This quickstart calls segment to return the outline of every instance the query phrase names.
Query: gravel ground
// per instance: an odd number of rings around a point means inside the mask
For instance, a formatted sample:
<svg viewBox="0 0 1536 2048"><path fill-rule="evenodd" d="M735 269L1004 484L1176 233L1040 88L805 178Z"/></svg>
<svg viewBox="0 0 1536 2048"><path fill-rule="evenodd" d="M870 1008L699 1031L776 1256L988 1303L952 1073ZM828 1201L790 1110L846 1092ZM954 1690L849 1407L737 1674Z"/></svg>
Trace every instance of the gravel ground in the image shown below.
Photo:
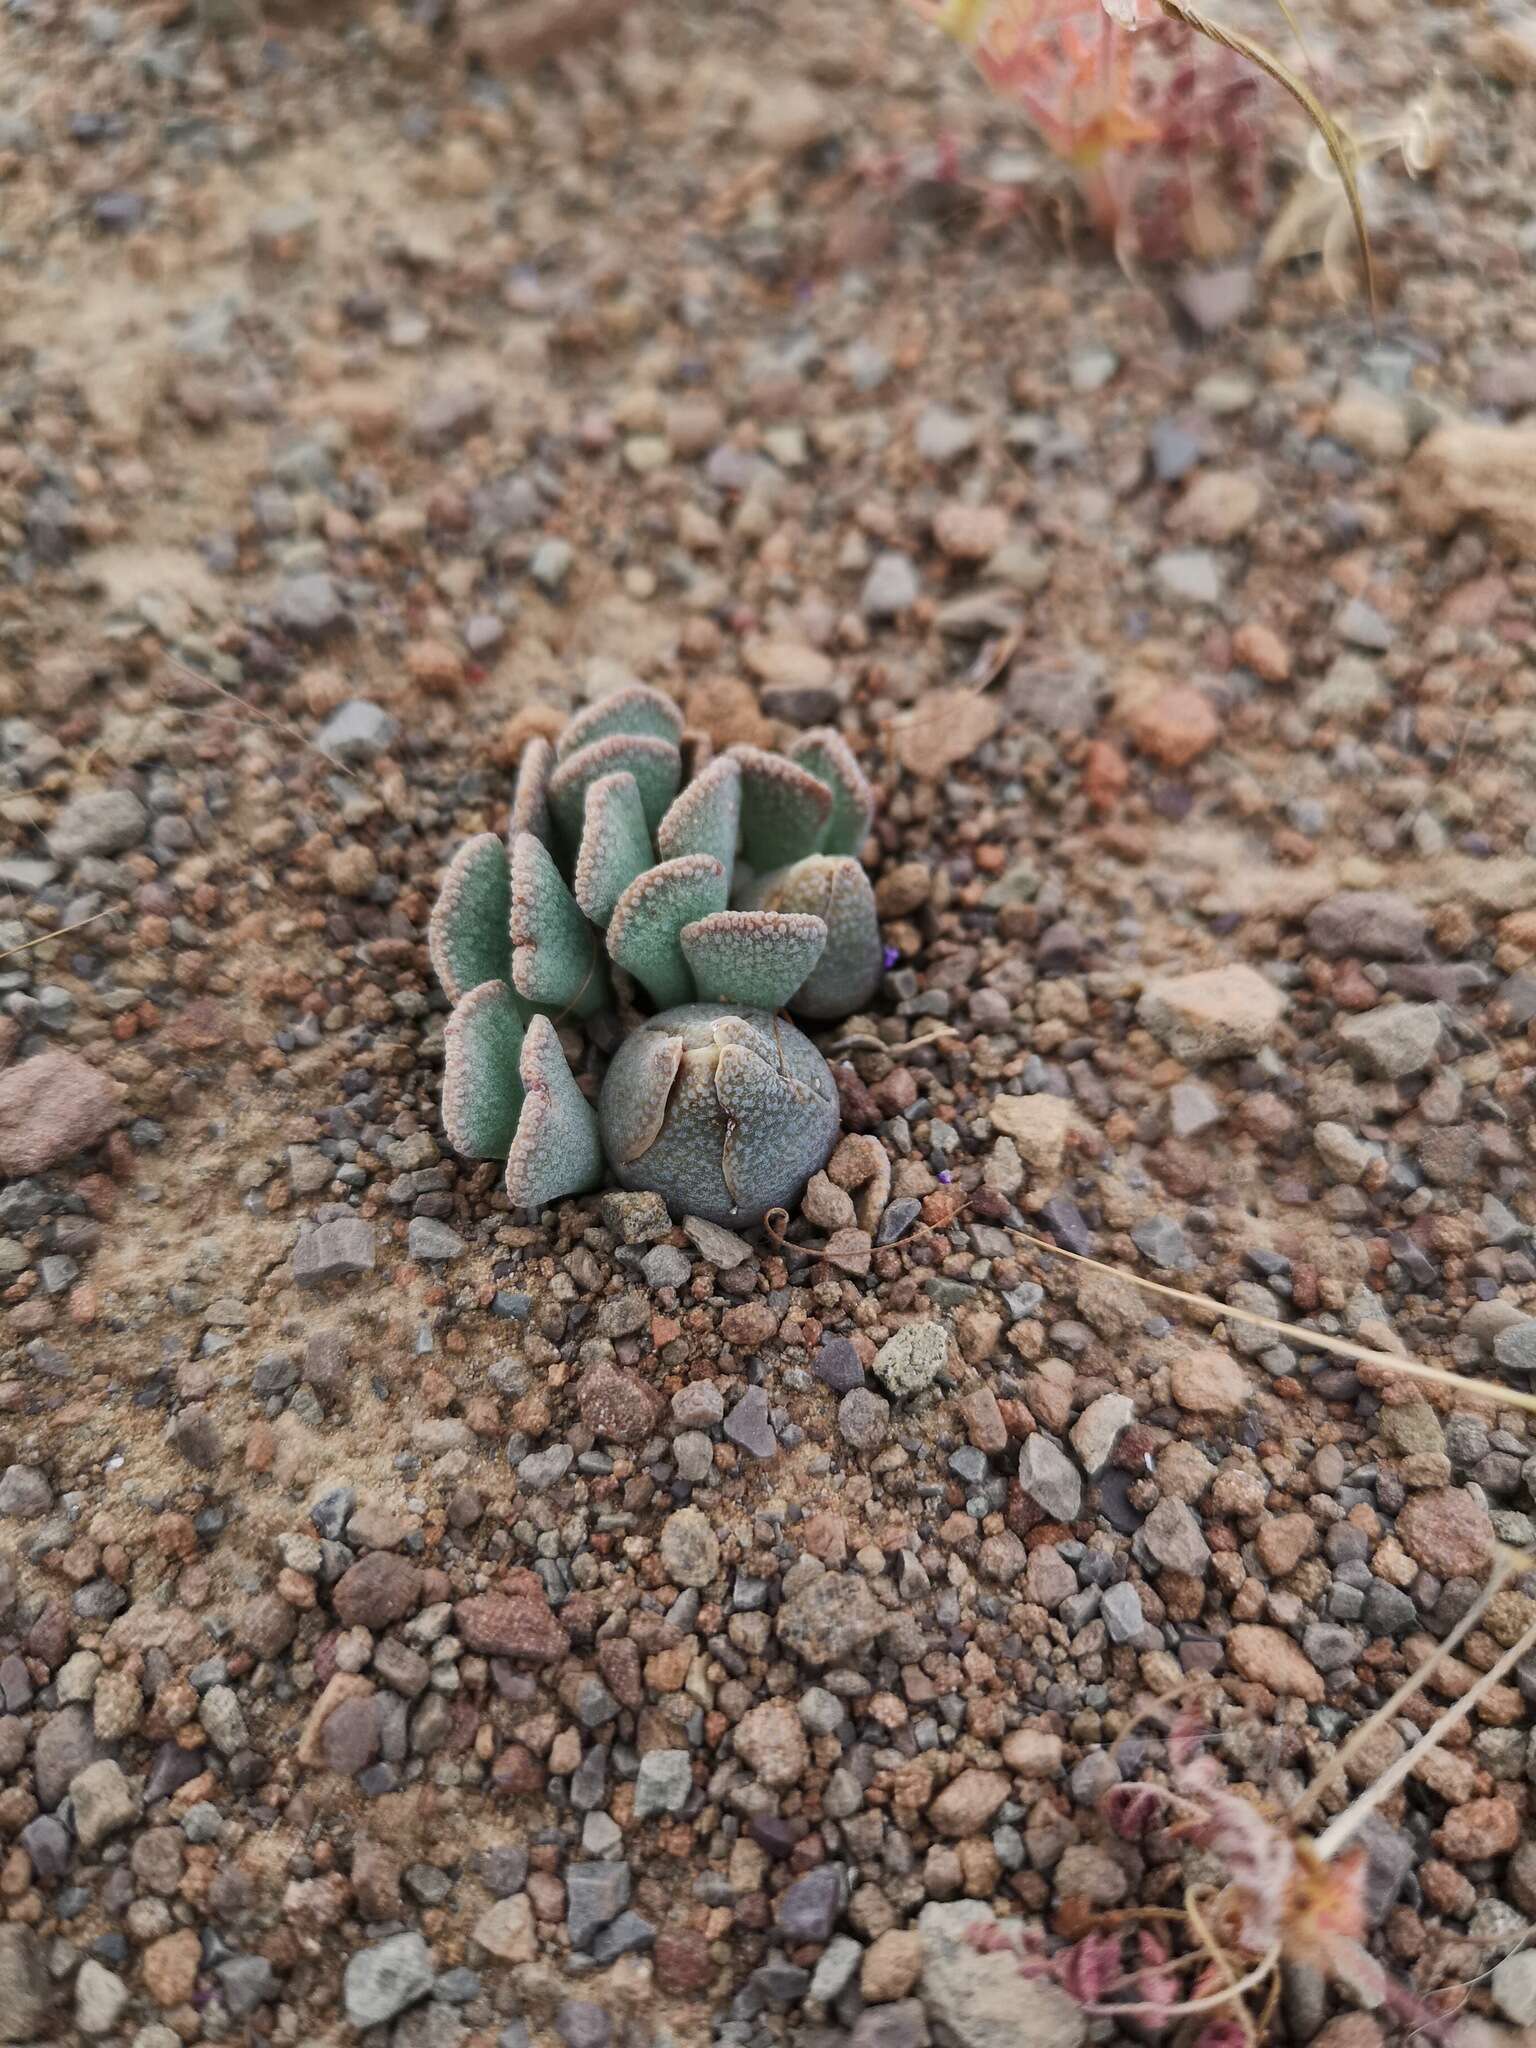
<svg viewBox="0 0 1536 2048"><path fill-rule="evenodd" d="M979 240L966 193L925 170L941 131L979 168L1020 136L895 10L657 8L536 73L515 66L527 8L242 11L15 0L0 31L7 74L28 81L0 122L7 325L0 351L0 949L0 1088L0 2042L317 2044L982 2048L1082 2041L1074 2009L963 1939L994 1912L1072 1935L1095 1909L1179 1894L1187 1850L1112 1838L1095 1804L1138 1753L1109 1747L1139 1698L1197 1679L1233 1778L1282 1806L1468 1608L1491 1540L1536 1542L1536 1451L1522 1410L1358 1373L1307 1344L1312 1328L1529 1388L1536 1369L1536 734L1536 306L1528 275L1536 47L1519 29L1353 0L1332 63L1342 104L1377 116L1445 67L1454 148L1436 181L1379 181L1380 326L1303 270L1257 290L1243 265L1151 289L1056 241L1050 200ZM601 1195L530 1217L444 1148L436 1108L445 1009L424 944L436 878L462 836L501 824L518 745L630 674L660 685L721 742L840 722L882 793L871 859L892 964L874 1014L829 1032L848 1134L782 1243L670 1221L648 1197ZM1470 1979L1493 2041L1536 2019L1536 1964L1514 1950L1536 1911L1534 1670L1520 1670L1379 1813L1369 1832L1374 1949L1423 1990ZM1286 1974L1277 2041L1377 2048L1392 2030L1298 1967ZM1124 1279L1039 1255L1020 1231L1296 1325L1294 1339L1178 1314ZM1434 1683L1450 1699L1528 1624L1523 1580ZM1429 1716L1416 1706L1351 1772L1369 1783Z"/></svg>

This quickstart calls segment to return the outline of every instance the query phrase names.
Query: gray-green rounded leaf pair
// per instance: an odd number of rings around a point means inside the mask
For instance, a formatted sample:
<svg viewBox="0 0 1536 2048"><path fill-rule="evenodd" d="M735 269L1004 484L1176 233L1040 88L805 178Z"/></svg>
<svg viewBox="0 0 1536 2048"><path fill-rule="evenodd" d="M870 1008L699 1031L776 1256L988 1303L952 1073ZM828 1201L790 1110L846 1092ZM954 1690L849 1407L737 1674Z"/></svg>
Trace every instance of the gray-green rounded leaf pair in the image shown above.
<svg viewBox="0 0 1536 2048"><path fill-rule="evenodd" d="M785 756L739 745L715 757L662 693L634 684L575 717L557 743L534 738L521 756L506 841L489 832L466 841L450 865L430 926L433 965L454 1006L445 1034L444 1123L451 1144L469 1157L507 1159L507 1195L530 1208L598 1186L607 1166L624 1187L659 1192L674 1211L741 1225L792 1199L831 1153L838 1127L837 1095L826 1061L781 1012L819 1021L844 1016L870 999L883 962L873 891L858 854L871 825L873 794L844 739L832 728L805 733ZM626 987L658 1013L638 1023L612 1059L596 1113L570 1074L555 1026L615 1008Z"/></svg>

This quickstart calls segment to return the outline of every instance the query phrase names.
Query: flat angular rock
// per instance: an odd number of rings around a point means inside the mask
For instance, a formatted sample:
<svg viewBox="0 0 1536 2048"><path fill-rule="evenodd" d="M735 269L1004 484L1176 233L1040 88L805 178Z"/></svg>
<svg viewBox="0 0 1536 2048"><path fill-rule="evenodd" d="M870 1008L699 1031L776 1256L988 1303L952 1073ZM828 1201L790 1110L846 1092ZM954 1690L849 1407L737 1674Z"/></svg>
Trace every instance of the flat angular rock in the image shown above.
<svg viewBox="0 0 1536 2048"><path fill-rule="evenodd" d="M780 1643L815 1669L846 1661L887 1626L887 1617L862 1578L831 1570L797 1591L779 1610L776 1625Z"/></svg>
<svg viewBox="0 0 1536 2048"><path fill-rule="evenodd" d="M360 2029L379 2025L395 2017L427 1995L437 1974L424 1938L418 1932L406 1932L353 1954L347 1965L342 1986L346 2016L351 2025Z"/></svg>
<svg viewBox="0 0 1536 2048"><path fill-rule="evenodd" d="M1081 2048L1088 2038L1088 2020L1076 2002L1048 1980L1021 1976L1017 1955L1006 1947L994 1953L980 1953L973 1935L995 1924L993 1910L979 1901L964 1899L949 1902L929 1901L917 1920L924 1962L918 1993L936 2038L955 2048L1061 2048Z"/></svg>
<svg viewBox="0 0 1536 2048"><path fill-rule="evenodd" d="M1018 1478L1021 1488L1050 1520L1068 1523L1075 1522L1082 1507L1082 1478L1076 1467L1061 1449L1045 1434L1037 1432L1026 1439L1020 1453Z"/></svg>
<svg viewBox="0 0 1536 2048"><path fill-rule="evenodd" d="M908 1325L896 1332L877 1352L872 1369L895 1399L906 1398L931 1386L949 1363L949 1334L940 1322L928 1321Z"/></svg>
<svg viewBox="0 0 1536 2048"><path fill-rule="evenodd" d="M1193 1064L1255 1054L1270 1042L1287 1005L1282 991L1255 970L1241 963L1159 980L1149 985L1138 1002L1137 1017L1180 1060Z"/></svg>
<svg viewBox="0 0 1536 2048"><path fill-rule="evenodd" d="M61 811L46 834L49 853L57 861L67 863L92 855L109 856L134 848L143 839L148 823L148 813L139 798L130 790L118 789L77 795Z"/></svg>
<svg viewBox="0 0 1536 2048"><path fill-rule="evenodd" d="M454 1611L455 1628L468 1648L492 1656L518 1658L541 1664L561 1661L569 1652L569 1638L550 1609L532 1598L490 1593L457 1602Z"/></svg>
<svg viewBox="0 0 1536 2048"><path fill-rule="evenodd" d="M376 1257L376 1238L374 1226L363 1218L337 1218L302 1234L295 1246L292 1263L294 1280L302 1287L315 1286L334 1279L355 1277L374 1269Z"/></svg>

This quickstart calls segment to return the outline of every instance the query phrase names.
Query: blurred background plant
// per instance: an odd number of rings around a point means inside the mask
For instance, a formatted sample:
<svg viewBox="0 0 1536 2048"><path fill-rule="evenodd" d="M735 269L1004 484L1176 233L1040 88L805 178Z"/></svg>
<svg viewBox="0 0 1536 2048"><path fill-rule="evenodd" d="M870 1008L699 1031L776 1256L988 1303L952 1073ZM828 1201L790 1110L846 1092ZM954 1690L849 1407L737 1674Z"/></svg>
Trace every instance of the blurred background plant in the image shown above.
<svg viewBox="0 0 1536 2048"><path fill-rule="evenodd" d="M1299 104L1315 132L1301 182L1266 245L1266 260L1274 264L1294 255L1322 255L1336 290L1352 290L1351 243L1368 293L1373 285L1359 168L1397 152L1413 176L1434 167L1444 146L1427 101L1358 143L1330 114L1315 88L1261 44L1179 0L907 0L915 12L960 45L996 95L1019 109L1047 150L1066 168L1090 221L1128 269L1183 260L1220 261L1239 249L1268 210L1268 162L1273 130L1267 79Z"/></svg>

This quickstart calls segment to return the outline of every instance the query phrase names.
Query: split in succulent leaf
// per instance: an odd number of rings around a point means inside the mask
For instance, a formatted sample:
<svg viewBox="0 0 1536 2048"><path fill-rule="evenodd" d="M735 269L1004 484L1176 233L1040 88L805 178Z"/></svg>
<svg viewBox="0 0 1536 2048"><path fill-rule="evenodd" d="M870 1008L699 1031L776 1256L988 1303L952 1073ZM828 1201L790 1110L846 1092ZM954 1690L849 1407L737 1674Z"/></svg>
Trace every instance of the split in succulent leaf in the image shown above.
<svg viewBox="0 0 1536 2048"><path fill-rule="evenodd" d="M648 829L654 831L678 790L681 777L681 757L674 743L648 736L612 733L563 758L548 783L551 813L565 846L574 851L579 844L584 818L585 793L590 782L618 772L630 772L639 787Z"/></svg>
<svg viewBox="0 0 1536 2048"><path fill-rule="evenodd" d="M745 860L757 871L776 869L817 850L834 807L831 790L811 773L782 756L740 744L731 750L740 765L742 778L741 837Z"/></svg>
<svg viewBox="0 0 1536 2048"><path fill-rule="evenodd" d="M461 845L448 870L429 924L429 948L434 969L451 1001L458 1002L470 990L487 981L508 978L510 967L509 910L510 890L506 850L496 833L483 833Z"/></svg>
<svg viewBox="0 0 1536 2048"><path fill-rule="evenodd" d="M824 1058L795 1027L765 1011L706 1004L687 1004L652 1019L622 1045L608 1069L598 1108L603 1144L621 1186L658 1192L674 1211L737 1227L758 1220L768 1209L794 1200L807 1179L825 1163L837 1138L839 1116L836 1089Z"/></svg>
<svg viewBox="0 0 1536 2048"><path fill-rule="evenodd" d="M525 1033L524 1023L512 990L504 980L494 979L471 989L455 1007L445 1028L445 1057L442 1108L445 1131L454 1149L465 1157L499 1159L509 1155L524 1100L519 1075Z"/></svg>
<svg viewBox="0 0 1536 2048"><path fill-rule="evenodd" d="M724 866L710 855L694 853L652 868L629 885L614 909L608 929L608 950L613 961L640 982L655 1003L666 1008L691 999L695 990L679 938L683 927L726 908L729 887Z"/></svg>
<svg viewBox="0 0 1536 2048"><path fill-rule="evenodd" d="M594 1109L581 1092L570 1071L553 1024L544 1015L535 1015L528 1024L520 1056L520 1078L525 1098L507 1163L506 1185L509 1198L516 1206L538 1208L569 1194L585 1192L599 1185L605 1169Z"/></svg>
<svg viewBox="0 0 1536 2048"><path fill-rule="evenodd" d="M532 1007L586 1018L605 1006L609 996L608 978L599 945L546 847L530 833L522 833L512 847L510 928L513 946L512 981L519 995Z"/></svg>
<svg viewBox="0 0 1536 2048"><path fill-rule="evenodd" d="M596 780L587 786L584 824L574 879L574 893L580 909L592 924L606 929L618 900L632 881L652 867L654 858L638 786L631 773L621 772Z"/></svg>
<svg viewBox="0 0 1536 2048"><path fill-rule="evenodd" d="M772 1011L785 1007L817 965L827 942L827 927L818 916L757 910L726 910L686 926L680 934L682 950L700 998Z"/></svg>

